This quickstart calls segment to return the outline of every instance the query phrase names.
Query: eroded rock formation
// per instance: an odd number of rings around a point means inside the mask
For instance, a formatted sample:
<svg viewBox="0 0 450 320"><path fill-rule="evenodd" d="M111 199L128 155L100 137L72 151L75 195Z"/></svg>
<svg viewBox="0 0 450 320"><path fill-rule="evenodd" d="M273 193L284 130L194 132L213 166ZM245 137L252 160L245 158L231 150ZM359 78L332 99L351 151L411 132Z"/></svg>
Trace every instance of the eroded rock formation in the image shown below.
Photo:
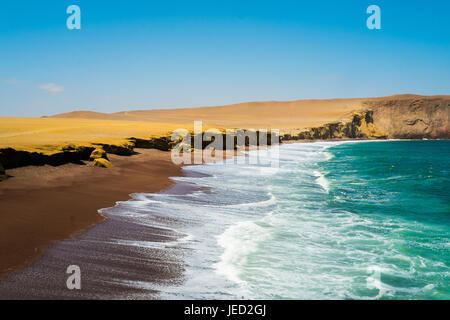
<svg viewBox="0 0 450 320"><path fill-rule="evenodd" d="M321 139L325 140L332 139L383 139L388 137L387 133L379 130L374 124L373 115L373 111L368 110L366 111L360 111L354 113L349 121L345 121L329 123L319 127L309 128L301 132L295 136L284 136L282 140L316 140Z"/></svg>
<svg viewBox="0 0 450 320"><path fill-rule="evenodd" d="M306 140L329 139L384 139L388 138L401 139L446 139L450 138L450 126L449 122L450 106L450 98L437 97L435 98L422 98L400 99L373 101L366 101L362 103L366 109L353 112L347 119L338 122L330 123L317 127L309 128L295 135L288 134L283 137L283 140Z"/></svg>
<svg viewBox="0 0 450 320"><path fill-rule="evenodd" d="M450 138L450 126L449 122L450 106L450 98L423 98L403 100L392 100L383 102L371 101L365 103L369 109L373 110L374 125L381 130L387 133L389 138L410 139L420 139L424 138L435 139L446 139Z"/></svg>

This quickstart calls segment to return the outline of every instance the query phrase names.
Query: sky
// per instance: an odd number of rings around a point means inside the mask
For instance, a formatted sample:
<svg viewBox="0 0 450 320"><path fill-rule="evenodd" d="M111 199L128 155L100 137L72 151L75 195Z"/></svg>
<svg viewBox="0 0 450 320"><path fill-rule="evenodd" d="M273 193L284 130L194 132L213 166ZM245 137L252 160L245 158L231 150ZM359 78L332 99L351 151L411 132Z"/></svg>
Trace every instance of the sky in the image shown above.
<svg viewBox="0 0 450 320"><path fill-rule="evenodd" d="M254 0L162 1L42 0L38 1L2 0L0 4L0 116L40 116L80 110L111 112L128 110L212 106L252 101L370 97L409 93L429 95L450 93L450 0L418 1L411 0L277 1ZM65 22L69 16L66 12L69 5L78 5L81 10L81 30L69 30ZM368 30L366 22L370 15L365 10L374 3L381 9L381 29Z"/></svg>

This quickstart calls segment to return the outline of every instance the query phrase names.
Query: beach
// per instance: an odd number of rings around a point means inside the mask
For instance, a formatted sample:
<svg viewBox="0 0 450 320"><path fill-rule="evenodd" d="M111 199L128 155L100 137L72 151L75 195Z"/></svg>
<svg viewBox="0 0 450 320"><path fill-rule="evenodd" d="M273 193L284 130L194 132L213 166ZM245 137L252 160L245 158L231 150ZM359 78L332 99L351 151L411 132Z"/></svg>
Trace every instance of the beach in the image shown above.
<svg viewBox="0 0 450 320"><path fill-rule="evenodd" d="M102 208L108 208L137 194L158 193L166 190L178 194L188 193L192 186L176 185L171 178L185 175L181 166L172 163L170 153L151 149L135 149L138 154L130 157L110 156L115 166L111 170L70 164L56 167L23 168L9 171L17 177L14 183L4 184L1 196L6 208L4 217L9 223L2 224L2 262L4 269L0 283L0 298L5 299L121 299L157 299L157 291L111 282L110 277L116 276L117 280L134 278L158 284L182 281L183 262L179 260L180 253L159 253L157 248L140 250L109 243L108 239L125 238L131 242L161 243L163 248L167 242L174 242L185 235L161 226L156 219L149 224L142 225L102 214ZM81 264L86 275L86 284L81 292L66 290L66 268L73 264ZM235 151L223 151L221 157L225 159L242 154ZM214 153L203 157L203 163L215 161ZM34 210L26 210L30 205ZM108 281L100 280L106 276Z"/></svg>
<svg viewBox="0 0 450 320"><path fill-rule="evenodd" d="M170 153L156 150L138 150L140 154L130 157L125 157L109 155L114 164L114 168L106 169L83 165L69 164L57 167L46 166L40 167L25 167L7 171L13 178L3 181L0 190L0 200L2 204L2 213L0 217L0 250L2 257L0 261L0 275L4 276L6 272L30 263L40 256L45 248L55 241L66 239L91 226L102 221L103 217L98 213L99 209L113 206L116 201L129 199L129 194L136 192L158 192L168 188L173 184L169 177L182 175L181 170L179 166L173 164L170 158Z"/></svg>
<svg viewBox="0 0 450 320"><path fill-rule="evenodd" d="M249 150L246 157L230 158L222 162L182 167L182 174L172 178L174 184L163 192L131 194L131 199L101 210L106 220L68 240L59 241L50 246L42 257L30 266L9 274L0 283L0 296L6 299L303 299L444 299L449 295L446 278L448 271L446 245L448 238L448 196L445 172L449 162L442 163L436 156L448 151L448 141L332 141L281 145L278 169L268 165L275 155L269 149ZM72 264L80 265L82 273L82 290L67 290L65 268ZM425 151L413 156L411 150ZM414 165L419 163L423 166L418 171Z"/></svg>
<svg viewBox="0 0 450 320"><path fill-rule="evenodd" d="M213 127L263 127L273 121L269 129L279 125L284 144L279 159L258 150L247 150L246 159L256 152L264 159L280 160L288 166L289 176L279 179L304 179L310 188L295 195L302 199L312 194L325 201L331 189L326 172L320 171L319 158L328 159L324 150L311 148L323 143L329 147L346 142L394 138L448 138L448 96L425 97L404 95L370 99L344 99L284 102L251 103L221 107L142 111L107 114L81 112L59 115L53 118L0 118L0 160L5 168L7 179L0 182L0 200L2 204L0 219L0 297L7 299L88 299L225 298L258 297L252 291L242 292L236 289L242 281L229 246L239 239L250 241L234 246L238 248L253 247L252 237L259 238L264 230L240 218L249 218L247 211L258 217L278 201L271 190L264 189L276 180L277 174L266 176L267 180L257 180L270 170L260 167L248 167L241 163L228 167L243 175L244 180L235 184L234 173L212 165L187 166L175 165L171 159L170 131L181 126L190 131L194 125L184 123L197 117L205 121L203 131ZM67 266L82 264L84 287L82 292L68 291L65 284ZM112 168L94 167L88 156L97 148L106 153ZM298 172L289 166L307 159L304 171ZM210 283L223 284L224 292L213 286L211 292L201 290ZM313 293L297 292L297 297L327 298ZM233 150L223 151L226 159L243 154ZM366 298L347 291L346 298ZM211 282L198 281L201 274ZM290 298L285 292L280 292L280 298ZM209 163L215 160L204 158L202 163ZM247 233L233 234L243 228ZM175 115L183 119L176 122ZM214 263L204 264L204 259ZM335 291L333 297L341 297ZM262 191L257 188L262 182ZM401 113L401 121L396 121Z"/></svg>

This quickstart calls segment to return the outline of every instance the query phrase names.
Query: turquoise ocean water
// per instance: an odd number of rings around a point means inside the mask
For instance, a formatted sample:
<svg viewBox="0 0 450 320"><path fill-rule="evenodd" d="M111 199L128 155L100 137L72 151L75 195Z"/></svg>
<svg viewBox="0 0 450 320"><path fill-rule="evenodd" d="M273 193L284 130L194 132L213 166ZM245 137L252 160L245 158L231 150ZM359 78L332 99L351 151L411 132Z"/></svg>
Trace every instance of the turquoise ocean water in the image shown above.
<svg viewBox="0 0 450 320"><path fill-rule="evenodd" d="M160 194L138 194L133 201L120 203L115 211L145 222L145 215L165 217L165 221L178 221L169 225L186 236L172 245L182 248L186 279L175 285L162 285L154 289L160 290L163 298L188 298L313 299L450 299L450 141L377 141L373 142L325 142L282 145L279 151L279 170L266 165L277 156L270 151L250 151L245 164L233 158L222 163L185 167L188 177L174 178L190 192L168 192ZM260 164L251 164L250 159L260 159Z"/></svg>

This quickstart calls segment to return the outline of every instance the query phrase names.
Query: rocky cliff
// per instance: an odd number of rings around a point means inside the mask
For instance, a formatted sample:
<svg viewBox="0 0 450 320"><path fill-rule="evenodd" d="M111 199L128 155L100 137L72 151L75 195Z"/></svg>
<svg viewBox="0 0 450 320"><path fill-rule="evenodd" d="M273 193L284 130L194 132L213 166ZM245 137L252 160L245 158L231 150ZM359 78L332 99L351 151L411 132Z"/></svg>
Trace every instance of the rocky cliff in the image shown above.
<svg viewBox="0 0 450 320"><path fill-rule="evenodd" d="M414 98L406 100L370 101L364 103L368 109L373 110L373 122L375 127L384 132L386 132L389 138L412 139L430 138L431 139L446 139L450 138L450 126L449 122L450 106L450 98L437 97L435 98Z"/></svg>
<svg viewBox="0 0 450 320"><path fill-rule="evenodd" d="M309 128L295 135L288 134L283 136L281 140L318 140L341 139L384 139L388 137L388 134L380 130L374 125L373 112L372 110L367 110L363 111L357 111L353 113L348 120L330 123L317 127Z"/></svg>
<svg viewBox="0 0 450 320"><path fill-rule="evenodd" d="M424 97L412 96L408 99L391 99L362 101L362 105L364 109L355 111L350 114L340 121L329 123L316 127L308 128L295 135L287 134L283 136L283 140L306 140L329 139L384 139L388 138L403 139L446 139L450 138L450 124L449 120L450 108L450 97Z"/></svg>

